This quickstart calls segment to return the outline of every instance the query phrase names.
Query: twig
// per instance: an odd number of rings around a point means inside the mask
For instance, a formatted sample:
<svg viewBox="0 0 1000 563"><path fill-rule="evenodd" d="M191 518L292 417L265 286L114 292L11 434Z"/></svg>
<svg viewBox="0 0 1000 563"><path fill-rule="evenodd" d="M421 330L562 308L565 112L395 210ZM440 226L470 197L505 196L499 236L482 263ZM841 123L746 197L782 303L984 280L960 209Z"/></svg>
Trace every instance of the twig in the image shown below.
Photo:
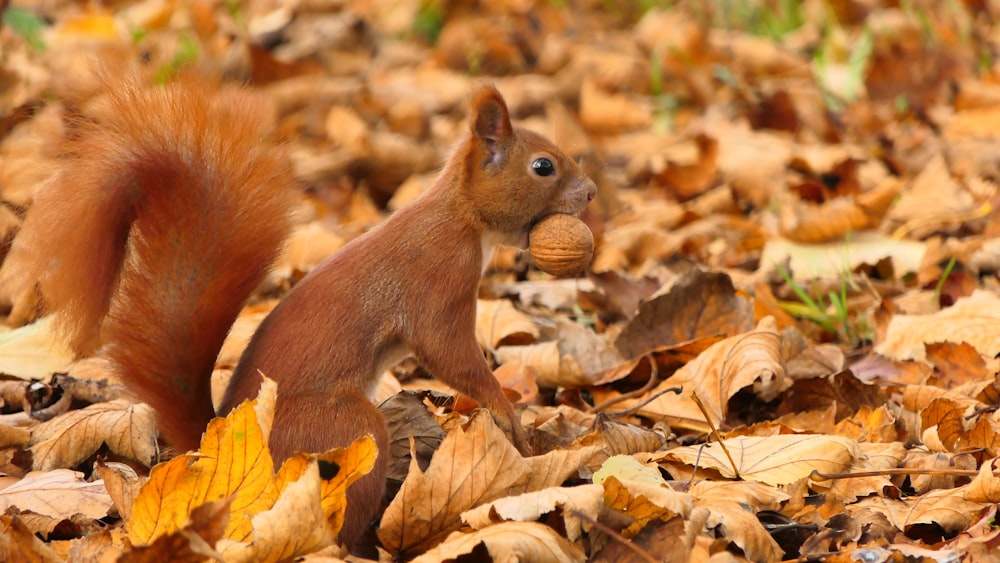
<svg viewBox="0 0 1000 563"><path fill-rule="evenodd" d="M941 469L915 468L893 468L888 469L848 473L834 473L828 474L813 470L807 477L815 481L822 481L838 479L869 477L892 475L938 475L963 476L976 477L981 470ZM993 475L997 475L996 471Z"/></svg>
<svg viewBox="0 0 1000 563"><path fill-rule="evenodd" d="M572 509L571 513L577 517L588 522L594 527L609 535L643 560L652 563L661 563L649 553L638 546L632 541L626 538L616 531L577 509Z"/></svg>
<svg viewBox="0 0 1000 563"><path fill-rule="evenodd" d="M653 388L658 382L658 366L651 353L646 355L651 367L651 374L649 379L643 387L620 395L616 397L611 398L588 409L587 413L595 413L600 412L608 407L631 398L641 395Z"/></svg>
<svg viewBox="0 0 1000 563"><path fill-rule="evenodd" d="M696 393L692 392L692 399L701 411L707 423L710 427L712 434L723 450L733 469L736 479L742 479L737 466L717 429L706 408Z"/></svg>
<svg viewBox="0 0 1000 563"><path fill-rule="evenodd" d="M670 387L657 392L630 408L620 411L616 411L605 413L611 416L626 416L634 413L649 403L661 396L669 392L677 393L678 394L684 390L680 387Z"/></svg>

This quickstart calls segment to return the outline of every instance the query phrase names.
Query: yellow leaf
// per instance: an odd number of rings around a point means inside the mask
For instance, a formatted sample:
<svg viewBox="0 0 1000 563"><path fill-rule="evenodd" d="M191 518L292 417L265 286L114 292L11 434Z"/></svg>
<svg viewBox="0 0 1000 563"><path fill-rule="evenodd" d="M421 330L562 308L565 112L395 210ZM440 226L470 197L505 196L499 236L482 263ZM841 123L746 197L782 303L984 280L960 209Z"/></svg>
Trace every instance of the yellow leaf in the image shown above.
<svg viewBox="0 0 1000 563"><path fill-rule="evenodd" d="M674 515L685 517L689 516L692 506L690 494L672 490L667 486L623 479L610 475L604 482L604 504L610 508L623 513L634 519L631 525L621 532L626 537L634 537L646 524L655 519L665 520Z"/></svg>
<svg viewBox="0 0 1000 563"><path fill-rule="evenodd" d="M301 475L296 481L288 483L274 507L253 516L254 538L249 542L235 542L221 541L219 550L227 562L265 562L285 560L321 549L333 543L339 530L333 530L326 523L321 503L321 483L316 459L308 459Z"/></svg>
<svg viewBox="0 0 1000 563"><path fill-rule="evenodd" d="M231 516L224 535L228 538L238 540L249 540L252 530L250 519L253 515L272 506L278 494L273 478L273 463L264 441L254 408L257 401L244 402L224 419L218 418L212 420L203 438L199 454L186 454L154 467L133 508L133 517L128 526L130 539L135 545L149 543L160 535L180 530L192 510L208 501L219 501L231 498Z"/></svg>
<svg viewBox="0 0 1000 563"><path fill-rule="evenodd" d="M613 476L617 478L657 485L663 485L667 484L656 468L644 465L630 455L617 455L611 457L604 462L599 470L594 473L593 480L594 484L601 484L608 478Z"/></svg>
<svg viewBox="0 0 1000 563"><path fill-rule="evenodd" d="M68 19L59 27L57 37L63 39L78 38L92 40L114 40L119 38L116 22L112 14L106 13L95 12Z"/></svg>
<svg viewBox="0 0 1000 563"><path fill-rule="evenodd" d="M377 446L371 435L357 439L349 448L332 450L323 454L313 455L298 454L284 462L276 478L279 490L283 491L288 484L297 480L308 467L307 463L314 459L318 462L319 475L323 478L320 491L322 508L326 518L333 528L339 531L342 526L346 504L346 491L356 480L370 472L378 455Z"/></svg>
<svg viewBox="0 0 1000 563"><path fill-rule="evenodd" d="M361 438L349 447L318 454L298 454L286 461L275 476L267 442L273 416L275 384L266 377L258 400L244 402L225 418L213 419L205 433L199 453L182 455L155 467L136 499L126 528L133 545L148 545L167 535L177 535L176 543L205 541L214 549L215 539L201 536L186 525L194 511L209 502L227 501L228 517L219 545L227 560L268 561L295 557L327 546L334 542L343 522L347 487L370 471L378 453L372 437Z"/></svg>

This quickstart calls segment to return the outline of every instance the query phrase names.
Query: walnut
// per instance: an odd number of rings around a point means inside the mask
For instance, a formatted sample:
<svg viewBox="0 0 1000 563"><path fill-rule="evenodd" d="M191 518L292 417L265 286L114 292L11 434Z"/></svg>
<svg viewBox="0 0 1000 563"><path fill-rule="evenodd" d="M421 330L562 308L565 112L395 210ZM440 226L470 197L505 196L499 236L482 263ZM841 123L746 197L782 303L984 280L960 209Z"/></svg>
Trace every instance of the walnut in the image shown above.
<svg viewBox="0 0 1000 563"><path fill-rule="evenodd" d="M585 223L573 216L565 214L554 214L545 217L534 226L529 233L529 251L537 267L547 273L557 276L573 276L585 270L593 258L594 242L592 233Z"/></svg>

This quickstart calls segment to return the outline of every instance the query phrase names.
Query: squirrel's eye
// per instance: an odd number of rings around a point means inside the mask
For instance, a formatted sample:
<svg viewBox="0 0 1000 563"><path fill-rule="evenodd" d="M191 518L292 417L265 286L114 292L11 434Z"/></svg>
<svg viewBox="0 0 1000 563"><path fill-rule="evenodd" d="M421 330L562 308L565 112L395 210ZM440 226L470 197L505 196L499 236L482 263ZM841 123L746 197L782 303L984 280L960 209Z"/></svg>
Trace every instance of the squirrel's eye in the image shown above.
<svg viewBox="0 0 1000 563"><path fill-rule="evenodd" d="M545 177L552 175L555 171L555 167L551 160L547 158L538 158L531 163L531 166L535 173L540 176Z"/></svg>

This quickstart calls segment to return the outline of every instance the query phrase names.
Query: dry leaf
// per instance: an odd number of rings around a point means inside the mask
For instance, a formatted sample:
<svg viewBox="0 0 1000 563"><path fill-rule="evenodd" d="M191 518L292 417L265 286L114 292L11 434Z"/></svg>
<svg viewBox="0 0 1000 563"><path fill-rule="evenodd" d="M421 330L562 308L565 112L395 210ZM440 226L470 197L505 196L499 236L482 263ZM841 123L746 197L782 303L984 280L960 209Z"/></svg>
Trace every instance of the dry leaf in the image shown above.
<svg viewBox="0 0 1000 563"><path fill-rule="evenodd" d="M658 467L642 464L632 456L624 455L617 455L609 458L604 462L599 470L595 472L592 479L595 484L603 484L606 479L613 476L620 481L626 480L654 485L668 485L659 472Z"/></svg>
<svg viewBox="0 0 1000 563"><path fill-rule="evenodd" d="M495 424L487 411L478 410L467 424L451 432L441 444L426 471L421 471L415 463L411 463L410 472L396 496L384 513L378 532L384 546L396 554L420 553L442 541L446 535L460 528L462 513L483 503L514 494L520 494L559 485L589 459L598 453L598 448L587 448L575 451L559 450L531 458L522 458Z"/></svg>
<svg viewBox="0 0 1000 563"><path fill-rule="evenodd" d="M728 400L743 388L753 386L755 393L766 400L774 397L786 384L780 353L780 339L773 324L773 319L764 319L755 330L717 342L650 391L649 396L674 387L681 387L680 393L660 394L651 401L645 402L642 398L626 400L623 404L629 406L643 402L638 411L645 416L665 420L682 427L704 430L708 428L701 411L690 397L697 394L716 425L726 419Z"/></svg>
<svg viewBox="0 0 1000 563"><path fill-rule="evenodd" d="M880 512L885 513L899 530L904 531L915 525L924 524L939 526L945 533L965 529L975 520L975 515L987 506L996 503L1000 496L1000 479L994 475L995 468L992 460L982 464L979 474L968 484L952 489L942 489L931 491L923 495L902 500L897 500L881 497L868 497L851 506L850 511L856 511L872 506Z"/></svg>
<svg viewBox="0 0 1000 563"><path fill-rule="evenodd" d="M509 397L516 407L531 404L537 400L539 391L537 383L537 370L530 366L525 366L517 362L502 364L494 371L494 375L504 390L516 392L518 396L517 400Z"/></svg>
<svg viewBox="0 0 1000 563"><path fill-rule="evenodd" d="M75 358L53 331L50 316L28 325L0 334L0 372L17 376L24 379L43 379L58 371L65 371ZM7 269L4 274L11 274Z"/></svg>
<svg viewBox="0 0 1000 563"><path fill-rule="evenodd" d="M709 528L713 528L740 548L751 561L776 561L782 559L783 551L756 515L761 510L778 510L783 495L767 490L758 483L713 483L702 481L690 491L696 507L704 507L711 511L706 523Z"/></svg>
<svg viewBox="0 0 1000 563"><path fill-rule="evenodd" d="M640 101L628 97L622 94L610 94L605 92L590 79L584 79L580 95L580 122L587 131L602 133L612 133L619 132L647 127L652 121L652 114L651 109Z"/></svg>
<svg viewBox="0 0 1000 563"><path fill-rule="evenodd" d="M577 441L578 446L601 446L603 450L611 456L618 455L628 455L659 450L665 444L665 436L660 432L637 425L619 421L606 415L599 415L594 422L595 431L580 437Z"/></svg>
<svg viewBox="0 0 1000 563"><path fill-rule="evenodd" d="M892 239L871 231L851 233L848 240L818 244L803 244L776 238L766 242L760 264L770 267L775 264L785 265L794 279L800 282L829 277L838 277L862 264L874 264L884 258L891 258L895 272L902 274L918 271L923 260L926 249L926 244L913 241Z"/></svg>
<svg viewBox="0 0 1000 563"><path fill-rule="evenodd" d="M925 344L938 342L969 343L983 356L992 357L1000 353L1000 299L993 292L977 290L971 296L959 299L953 306L931 315L896 315L891 319L884 340L876 344L875 351L892 359L923 360L925 356Z"/></svg>
<svg viewBox="0 0 1000 563"><path fill-rule="evenodd" d="M975 210L975 203L972 198L950 174L943 159L940 155L931 160L909 188L901 193L899 200L888 212L886 219L897 227L896 233L919 239L939 230L952 228L971 218L970 214Z"/></svg>
<svg viewBox="0 0 1000 563"><path fill-rule="evenodd" d="M818 243L842 239L854 232L877 226L877 218L873 218L852 198L840 197L817 204L787 196L782 200L781 215L781 234L789 240L800 243Z"/></svg>
<svg viewBox="0 0 1000 563"><path fill-rule="evenodd" d="M656 179L673 195L680 201L686 201L701 194L711 187L717 173L718 143L715 139L704 134L700 134L694 138L698 149L697 161L691 164L680 164L668 161L666 168L654 175Z"/></svg>
<svg viewBox="0 0 1000 563"><path fill-rule="evenodd" d="M752 325L752 308L748 300L737 294L729 276L724 274L707 273L696 269L686 273L663 294L657 296L640 305L638 314L626 324L614 344L626 358L637 358L659 347L672 345L706 336L731 336L749 330Z"/></svg>
<svg viewBox="0 0 1000 563"><path fill-rule="evenodd" d="M591 527L589 523L579 517L576 512L586 515L596 515L604 502L604 487L595 484L573 487L552 487L519 495L504 497L462 513L461 517L464 523L477 530L505 521L532 522L540 519L546 514L559 510L561 514L567 537L571 541L577 541L585 531L589 531Z"/></svg>
<svg viewBox="0 0 1000 563"><path fill-rule="evenodd" d="M22 511L30 511L60 519L67 519L76 514L82 514L90 518L99 519L106 517L112 505L111 500L102 481L88 482L83 479L83 473L62 469L48 471L29 472L24 478L0 491L0 510L5 510L9 507L16 507Z"/></svg>
<svg viewBox="0 0 1000 563"><path fill-rule="evenodd" d="M348 485L372 469L375 455L374 441L370 438L359 439L350 447L316 455L298 454L284 462L277 475L273 474L273 463L267 448L267 438L270 432L276 384L265 378L260 399L241 404L227 417L214 419L210 424L197 454L185 454L155 467L135 502L127 525L132 545L146 545L173 534L192 539L183 526L196 509L215 499L227 499L227 516L218 550L232 561L276 561L317 550L333 543L342 524ZM331 480L320 478L319 461L336 464L339 469Z"/></svg>
<svg viewBox="0 0 1000 563"><path fill-rule="evenodd" d="M789 484L806 477L813 471L828 474L846 472L862 454L856 441L836 436L812 435L779 435L763 437L742 437L724 440L725 445L736 464L735 468L720 446L713 444L708 447L692 446L674 449L659 455L661 459L678 461L690 465L714 469L727 478L741 478L773 485Z"/></svg>
<svg viewBox="0 0 1000 563"><path fill-rule="evenodd" d="M131 561L164 561L199 562L208 559L220 560L222 557L214 547L220 539L224 528L228 521L229 505L224 501L208 502L194 509L188 522L176 533L161 536L149 545L130 547L127 557Z"/></svg>
<svg viewBox="0 0 1000 563"><path fill-rule="evenodd" d="M119 515L126 521L131 519L131 513L134 502L144 481L140 479L136 471L127 464L115 462L106 462L102 460L98 460L96 467L97 472L101 477Z"/></svg>
<svg viewBox="0 0 1000 563"><path fill-rule="evenodd" d="M45 563L60 563L65 560L57 554L50 546L39 539L27 528L18 516L0 515L0 559L7 561L25 561Z"/></svg>
<svg viewBox="0 0 1000 563"><path fill-rule="evenodd" d="M607 371L621 366L624 362L605 337L582 325L559 319L555 322L558 333L558 340L523 346L505 346L494 351L498 362L502 364L520 364L534 369L538 386L545 388L577 388L593 384Z"/></svg>
<svg viewBox="0 0 1000 563"><path fill-rule="evenodd" d="M339 530L327 524L323 507L320 502L322 484L317 463L314 458L308 462L308 466L294 481L287 483L280 495L269 508L254 515L251 522L254 535L220 542L219 551L229 561L280 561L317 550L334 543Z"/></svg>
<svg viewBox="0 0 1000 563"><path fill-rule="evenodd" d="M477 300L476 327L476 338L480 346L488 350L493 350L503 345L519 345L530 344L539 338L539 331L528 316L515 309L511 302L506 300Z"/></svg>
<svg viewBox="0 0 1000 563"><path fill-rule="evenodd" d="M621 533L626 537L633 537L652 520L668 519L676 515L685 517L690 513L692 506L690 494L675 491L664 485L658 485L624 479L620 480L612 475L604 483L604 504L608 507L624 514L635 520Z"/></svg>
<svg viewBox="0 0 1000 563"><path fill-rule="evenodd" d="M82 409L68 412L32 428L31 450L35 469L44 470L75 466L92 455L105 443L113 453L149 465L157 454L155 422L155 414L149 406L144 404L133 404L123 399L91 405Z"/></svg>
<svg viewBox="0 0 1000 563"><path fill-rule="evenodd" d="M936 373L950 388L964 383L984 380L989 376L984 359L972 346L967 343L938 342L925 344L926 360L935 366Z"/></svg>
<svg viewBox="0 0 1000 563"><path fill-rule="evenodd" d="M580 547L565 540L551 528L534 522L505 522L471 533L454 532L436 547L413 559L413 563L426 563L453 560L467 554L478 553L477 548L482 544L487 552L483 555L492 561L513 563L519 561L543 561L555 563L581 563L586 560L585 553Z"/></svg>
<svg viewBox="0 0 1000 563"><path fill-rule="evenodd" d="M294 230L290 236L275 267L275 271L284 273L285 277L289 276L294 271L310 271L324 259L338 250L345 244L344 238L325 227L318 221L312 221Z"/></svg>

